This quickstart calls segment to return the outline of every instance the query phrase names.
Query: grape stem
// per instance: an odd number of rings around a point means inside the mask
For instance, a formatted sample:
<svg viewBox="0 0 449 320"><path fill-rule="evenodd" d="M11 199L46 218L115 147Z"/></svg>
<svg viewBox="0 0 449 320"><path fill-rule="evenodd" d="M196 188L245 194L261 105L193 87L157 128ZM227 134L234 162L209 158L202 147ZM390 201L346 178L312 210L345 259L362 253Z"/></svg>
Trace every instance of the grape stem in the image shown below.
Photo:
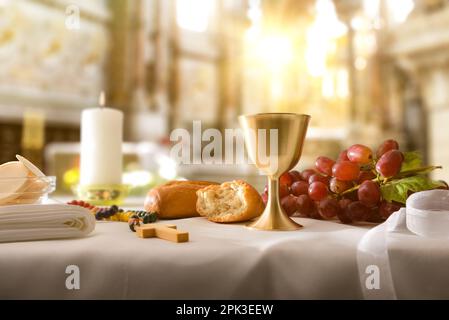
<svg viewBox="0 0 449 320"><path fill-rule="evenodd" d="M370 181L377 182L381 182L381 184L384 184L388 182L388 181L401 179L406 177L413 176L413 175L426 173L432 171L436 169L440 169L443 167L441 166L424 166L426 167L422 167L413 169L405 170L401 172L397 175L391 178L383 178L379 175L375 178ZM359 184L339 194L339 196L343 196L359 189L361 185L362 184Z"/></svg>
<svg viewBox="0 0 449 320"><path fill-rule="evenodd" d="M362 184L359 184L339 194L341 196L343 196L359 189L361 185ZM375 178L370 181L377 182L382 181L382 179L378 177Z"/></svg>

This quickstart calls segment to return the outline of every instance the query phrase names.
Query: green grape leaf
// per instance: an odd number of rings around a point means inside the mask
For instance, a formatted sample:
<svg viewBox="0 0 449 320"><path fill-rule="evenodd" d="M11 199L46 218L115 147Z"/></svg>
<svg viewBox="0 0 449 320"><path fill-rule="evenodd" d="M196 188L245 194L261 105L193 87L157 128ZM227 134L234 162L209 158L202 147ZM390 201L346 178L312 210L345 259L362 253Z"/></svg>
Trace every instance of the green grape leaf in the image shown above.
<svg viewBox="0 0 449 320"><path fill-rule="evenodd" d="M434 181L430 179L423 175L417 175L415 176L409 177L397 180L393 180L388 182L380 187L381 191L382 197L389 202L394 201L405 204L408 196L408 192L416 192L434 189L445 185L439 181Z"/></svg>
<svg viewBox="0 0 449 320"><path fill-rule="evenodd" d="M420 152L416 151L411 151L413 152L403 152L404 158L401 169L401 172L416 169L421 167L422 165L422 156Z"/></svg>

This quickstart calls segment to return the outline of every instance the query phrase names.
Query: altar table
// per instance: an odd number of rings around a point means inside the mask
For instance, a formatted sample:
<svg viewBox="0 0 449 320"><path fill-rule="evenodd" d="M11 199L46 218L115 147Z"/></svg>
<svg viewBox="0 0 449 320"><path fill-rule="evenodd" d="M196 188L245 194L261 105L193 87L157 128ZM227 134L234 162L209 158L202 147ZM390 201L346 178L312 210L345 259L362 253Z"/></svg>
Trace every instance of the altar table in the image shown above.
<svg viewBox="0 0 449 320"><path fill-rule="evenodd" d="M357 243L372 226L352 226L329 221L294 218L305 227L298 231L283 232L277 231L258 231L245 228L243 224L217 224L201 218L166 221L171 224L176 224L179 230L190 232L190 243L174 243L156 238L140 239L122 222L98 222L95 230L89 237L78 239L7 243L0 244L0 298L41 299L364 299L357 264ZM79 289L67 290L66 281L70 274L66 273L66 267L73 264L79 268ZM449 257L447 250L444 255Z"/></svg>

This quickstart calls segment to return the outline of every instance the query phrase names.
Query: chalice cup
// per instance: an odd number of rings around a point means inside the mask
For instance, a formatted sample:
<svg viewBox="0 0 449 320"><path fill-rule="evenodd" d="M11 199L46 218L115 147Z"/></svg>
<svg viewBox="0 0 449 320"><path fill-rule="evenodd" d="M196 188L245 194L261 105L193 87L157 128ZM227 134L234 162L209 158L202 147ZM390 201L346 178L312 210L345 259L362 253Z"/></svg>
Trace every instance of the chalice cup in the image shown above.
<svg viewBox="0 0 449 320"><path fill-rule="evenodd" d="M249 225L250 228L261 230L279 230L283 231L298 230L303 226L294 221L288 216L280 205L279 194L279 178L285 172L293 168L298 162L301 156L304 141L310 119L309 115L290 113L259 113L261 114L245 115L239 116L239 121L244 133L246 147L249 156L259 170L260 169L268 178L268 199L265 210L257 220Z"/></svg>

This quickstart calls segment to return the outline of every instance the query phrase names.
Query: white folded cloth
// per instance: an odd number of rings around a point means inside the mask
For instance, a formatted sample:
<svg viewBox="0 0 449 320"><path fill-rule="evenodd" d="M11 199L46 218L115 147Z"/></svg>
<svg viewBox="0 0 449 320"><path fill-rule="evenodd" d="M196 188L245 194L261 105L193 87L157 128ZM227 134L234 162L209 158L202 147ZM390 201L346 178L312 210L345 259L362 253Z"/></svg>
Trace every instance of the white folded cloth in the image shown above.
<svg viewBox="0 0 449 320"><path fill-rule="evenodd" d="M30 205L22 205L0 206L0 242L13 242L18 241L41 240L82 237L87 235L95 229L95 218L89 210L78 206L62 204L32 204Z"/></svg>
<svg viewBox="0 0 449 320"><path fill-rule="evenodd" d="M428 218L426 229L430 235L432 230L440 228L441 222L441 212L434 212L435 203L430 201L426 202L422 200L424 196L436 199L441 198L442 190L433 190L415 194L411 201L407 201L407 208L402 208L390 216L386 221L367 232L359 242L357 252L357 258L361 288L365 299L449 299L449 278L446 273L449 268L449 244L446 238L434 238L415 234L409 230L409 219L415 218L408 213L418 208L426 214ZM376 285L376 276L379 281Z"/></svg>

